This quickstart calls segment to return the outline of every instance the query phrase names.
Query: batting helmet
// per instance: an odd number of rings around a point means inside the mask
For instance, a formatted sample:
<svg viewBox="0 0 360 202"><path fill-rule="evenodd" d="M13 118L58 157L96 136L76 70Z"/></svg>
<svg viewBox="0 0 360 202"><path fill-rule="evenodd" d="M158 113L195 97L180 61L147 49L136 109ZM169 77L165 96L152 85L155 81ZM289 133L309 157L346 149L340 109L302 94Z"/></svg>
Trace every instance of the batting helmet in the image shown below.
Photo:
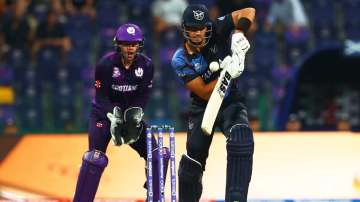
<svg viewBox="0 0 360 202"><path fill-rule="evenodd" d="M192 45L196 47L200 46L201 45L195 43L190 40L189 31L189 29L196 28L203 28L207 27L207 29L205 39L205 45L208 43L211 37L212 33L212 23L209 17L209 13L208 10L205 5L199 4L192 4L187 7L183 13L182 19L182 23L183 35L185 39L189 41Z"/></svg>

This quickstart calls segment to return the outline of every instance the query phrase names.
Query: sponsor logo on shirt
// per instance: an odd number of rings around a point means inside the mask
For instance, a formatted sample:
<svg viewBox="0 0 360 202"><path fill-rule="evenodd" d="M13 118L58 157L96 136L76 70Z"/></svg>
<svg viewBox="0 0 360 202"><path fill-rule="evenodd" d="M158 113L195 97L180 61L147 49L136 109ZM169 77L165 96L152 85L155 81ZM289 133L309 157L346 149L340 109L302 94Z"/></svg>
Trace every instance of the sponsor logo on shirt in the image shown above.
<svg viewBox="0 0 360 202"><path fill-rule="evenodd" d="M96 88L100 88L101 86L101 82L98 80L95 81L95 86Z"/></svg>
<svg viewBox="0 0 360 202"><path fill-rule="evenodd" d="M118 67L114 67L113 70L113 72L112 77L115 78L119 77L121 75L120 71Z"/></svg>
<svg viewBox="0 0 360 202"><path fill-rule="evenodd" d="M97 128L102 128L103 126L104 125L100 122L97 122L96 125Z"/></svg>
<svg viewBox="0 0 360 202"><path fill-rule="evenodd" d="M141 67L137 67L139 68L135 69L135 75L138 77L142 77L143 75L143 69Z"/></svg>
<svg viewBox="0 0 360 202"><path fill-rule="evenodd" d="M112 89L117 91L124 92L128 92L137 90L137 85L116 85L114 84L110 87L112 87Z"/></svg>

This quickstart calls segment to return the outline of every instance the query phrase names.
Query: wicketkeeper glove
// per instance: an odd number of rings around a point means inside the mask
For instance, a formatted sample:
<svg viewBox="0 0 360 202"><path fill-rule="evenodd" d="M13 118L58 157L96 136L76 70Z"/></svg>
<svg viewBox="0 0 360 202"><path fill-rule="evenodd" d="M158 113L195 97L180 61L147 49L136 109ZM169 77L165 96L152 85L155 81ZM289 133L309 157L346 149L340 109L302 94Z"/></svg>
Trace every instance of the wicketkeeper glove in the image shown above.
<svg viewBox="0 0 360 202"><path fill-rule="evenodd" d="M110 121L110 127L111 139L114 145L117 146L121 146L119 145L126 143L121 135L123 131L123 124L124 122L122 114L120 107L116 106L115 106L113 110L113 113L107 113L107 116Z"/></svg>

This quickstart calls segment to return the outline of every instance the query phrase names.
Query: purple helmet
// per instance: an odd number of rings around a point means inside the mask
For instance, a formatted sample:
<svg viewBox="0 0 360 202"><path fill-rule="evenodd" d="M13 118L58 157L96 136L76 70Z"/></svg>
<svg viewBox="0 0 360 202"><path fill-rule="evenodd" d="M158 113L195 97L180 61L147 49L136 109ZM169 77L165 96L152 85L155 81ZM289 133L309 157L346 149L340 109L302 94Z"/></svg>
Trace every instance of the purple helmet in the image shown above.
<svg viewBox="0 0 360 202"><path fill-rule="evenodd" d="M114 38L114 42L117 44L120 42L139 42L140 46L142 46L144 40L142 30L137 25L129 23L125 24L124 24L119 27Z"/></svg>

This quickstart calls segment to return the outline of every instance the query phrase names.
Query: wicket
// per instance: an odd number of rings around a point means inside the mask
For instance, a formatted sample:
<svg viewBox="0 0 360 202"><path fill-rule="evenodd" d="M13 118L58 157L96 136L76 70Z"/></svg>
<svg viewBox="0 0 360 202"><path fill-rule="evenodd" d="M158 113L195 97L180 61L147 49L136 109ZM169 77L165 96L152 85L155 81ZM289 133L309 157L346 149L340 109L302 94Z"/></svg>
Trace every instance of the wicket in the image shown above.
<svg viewBox="0 0 360 202"><path fill-rule="evenodd" d="M152 134L154 134L155 138L157 133L158 149L158 155L159 159L158 160L159 182L159 190L160 202L165 202L165 191L164 180L165 178L163 170L163 149L164 145L163 138L163 131L168 132L169 134L170 159L170 174L171 196L171 202L176 202L176 174L175 151L175 145L174 128L170 126L164 125L166 126L157 126L153 125L146 129L147 155L147 166L148 170L147 175L147 194L148 202L153 202L153 183L152 168L153 170L152 161Z"/></svg>

